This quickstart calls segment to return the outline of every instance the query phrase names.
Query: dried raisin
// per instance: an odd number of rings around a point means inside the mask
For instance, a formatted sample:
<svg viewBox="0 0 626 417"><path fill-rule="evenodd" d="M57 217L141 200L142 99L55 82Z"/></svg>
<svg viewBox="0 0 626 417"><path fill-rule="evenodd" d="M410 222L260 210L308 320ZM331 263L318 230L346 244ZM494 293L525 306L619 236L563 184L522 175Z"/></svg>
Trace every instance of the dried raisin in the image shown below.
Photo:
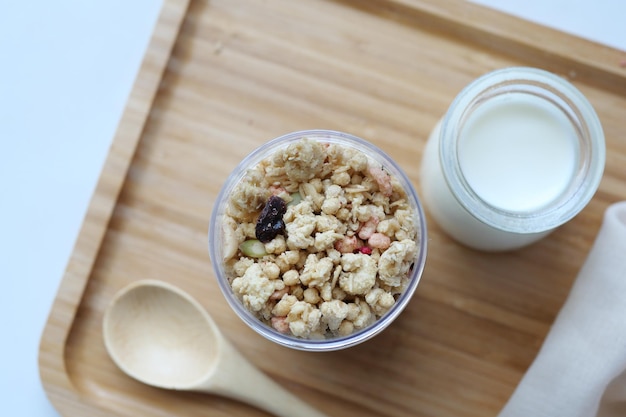
<svg viewBox="0 0 626 417"><path fill-rule="evenodd" d="M283 199L277 196L271 195L263 209L256 224L255 233L257 239L262 242L266 243L274 239L279 234L283 234L285 229L285 224L283 218L287 208Z"/></svg>

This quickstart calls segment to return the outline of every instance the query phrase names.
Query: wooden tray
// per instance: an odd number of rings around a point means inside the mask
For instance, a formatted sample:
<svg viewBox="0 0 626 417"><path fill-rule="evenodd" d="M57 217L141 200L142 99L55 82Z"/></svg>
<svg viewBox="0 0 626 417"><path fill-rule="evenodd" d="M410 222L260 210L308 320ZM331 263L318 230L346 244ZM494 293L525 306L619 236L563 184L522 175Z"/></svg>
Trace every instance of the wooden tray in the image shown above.
<svg viewBox="0 0 626 417"><path fill-rule="evenodd" d="M244 1L240 0L184 1L166 0L43 334L40 350L40 374L50 400L64 416L261 416L265 413L212 395L170 392L145 386L123 375L108 358L101 339L101 314L114 293L133 280L150 278L172 282L195 295L214 317L226 335L243 354L286 388L332 416L495 416L535 356L594 239L606 206L626 197L626 146L625 142L626 84L626 54L462 1L414 0L335 1L293 0ZM475 252L452 242L434 222L429 222L429 254L425 272L415 297L400 317L384 334L350 350L322 354L294 351L274 345L250 330L230 311L215 282L207 251L207 227L214 200L225 178L243 156L267 140L290 131L312 128L340 129L372 141L396 159L419 189L419 163L427 134L461 88L484 72L511 65L541 66L573 81L594 104L604 124L608 149L607 168L598 194L578 217L541 242L518 252L497 255Z"/></svg>

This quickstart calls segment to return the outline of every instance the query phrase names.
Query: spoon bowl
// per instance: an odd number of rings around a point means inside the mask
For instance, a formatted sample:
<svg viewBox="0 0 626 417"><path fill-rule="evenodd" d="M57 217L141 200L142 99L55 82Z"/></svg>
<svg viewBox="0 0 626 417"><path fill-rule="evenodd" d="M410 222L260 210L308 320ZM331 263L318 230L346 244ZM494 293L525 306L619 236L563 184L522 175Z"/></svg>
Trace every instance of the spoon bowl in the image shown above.
<svg viewBox="0 0 626 417"><path fill-rule="evenodd" d="M114 362L121 370L138 381L159 388L205 392L224 396L244 402L279 416L323 417L324 415L303 402L270 379L238 353L222 334L206 310L191 296L175 286L160 281L144 280L130 284L116 294L105 312L103 322L103 335L106 349Z"/></svg>
<svg viewBox="0 0 626 417"><path fill-rule="evenodd" d="M157 387L182 390L194 388L213 371L222 340L213 321L194 299L164 283L149 283L144 281L132 285L117 294L105 316L104 323L104 338L106 347L114 362L127 374L140 381Z"/></svg>

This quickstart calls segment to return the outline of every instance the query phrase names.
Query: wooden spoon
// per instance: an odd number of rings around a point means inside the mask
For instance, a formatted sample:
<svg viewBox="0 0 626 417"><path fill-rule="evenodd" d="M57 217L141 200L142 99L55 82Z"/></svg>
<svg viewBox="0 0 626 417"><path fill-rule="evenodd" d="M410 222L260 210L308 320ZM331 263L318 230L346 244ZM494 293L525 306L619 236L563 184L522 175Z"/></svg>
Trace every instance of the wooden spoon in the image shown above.
<svg viewBox="0 0 626 417"><path fill-rule="evenodd" d="M325 415L306 404L277 384L250 363L225 339L208 313L196 300L180 289L161 281L145 280L133 283L116 294L104 315L103 332L106 349L117 366L128 375L146 384L161 388L205 392L220 395L244 402L281 417L324 417Z"/></svg>

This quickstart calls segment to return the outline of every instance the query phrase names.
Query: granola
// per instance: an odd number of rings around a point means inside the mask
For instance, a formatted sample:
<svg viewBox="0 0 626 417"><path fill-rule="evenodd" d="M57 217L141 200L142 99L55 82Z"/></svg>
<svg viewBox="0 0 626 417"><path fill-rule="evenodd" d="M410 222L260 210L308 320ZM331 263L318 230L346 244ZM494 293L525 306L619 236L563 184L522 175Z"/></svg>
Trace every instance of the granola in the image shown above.
<svg viewBox="0 0 626 417"><path fill-rule="evenodd" d="M225 269L232 289L243 305L263 322L280 332L301 338L316 339L346 336L371 324L391 309L408 284L411 268L418 250L418 233L415 221L416 213L400 183L378 163L359 150L348 146L304 138L275 153L247 171L245 176L230 195L222 227Z"/></svg>

